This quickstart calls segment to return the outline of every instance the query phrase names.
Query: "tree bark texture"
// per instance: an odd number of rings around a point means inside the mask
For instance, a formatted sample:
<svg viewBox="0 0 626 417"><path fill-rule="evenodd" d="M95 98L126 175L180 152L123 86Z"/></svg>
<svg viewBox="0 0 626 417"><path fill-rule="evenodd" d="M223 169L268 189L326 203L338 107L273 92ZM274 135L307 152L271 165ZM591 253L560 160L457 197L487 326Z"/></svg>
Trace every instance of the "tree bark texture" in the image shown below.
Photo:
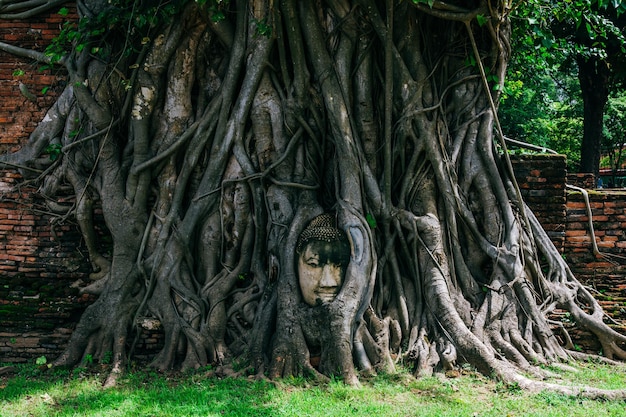
<svg viewBox="0 0 626 417"><path fill-rule="evenodd" d="M547 317L555 308L568 309L576 322L598 336L608 357L625 358L624 337L604 324L600 306L571 272L519 195L501 137L496 108L509 54L509 1L429 2L353 0L303 1L232 0L228 2L180 2L170 7L138 3L139 9L122 9L133 18L115 24L123 5L89 0L77 4L85 24L76 29L81 35L61 61L71 74L68 86L20 152L1 157L6 166L31 165L50 143L59 143L63 154L45 170L43 190L51 196L62 181L71 184L77 196L74 210L90 251L94 282L82 290L100 295L95 303L87 309L57 365L77 365L87 353L97 360L112 355L114 375L128 359L139 324L145 317L160 321L165 335L165 345L150 364L160 369L194 368L212 364L246 363L248 372L273 378L295 375L339 376L356 385L359 375L392 370L400 360L421 376L469 363L485 373L532 388L545 387L524 375L541 376L539 365L570 359L568 336ZM349 243L350 256L340 290L333 300L312 305L304 302L299 288L296 245L307 225L321 213L331 213ZM90 210L99 200L113 244L111 255L97 253ZM141 26L140 16L160 16ZM105 31L92 30L102 20L107 22Z"/></svg>
<svg viewBox="0 0 626 417"><path fill-rule="evenodd" d="M610 75L610 68L606 61L591 57L593 58L580 58L577 60L579 71L579 80L582 92L584 111L584 125L583 136L581 146L581 153L580 172L593 173L598 179L601 153L601 146L604 121L603 122L604 110L608 101L609 91L608 87Z"/></svg>

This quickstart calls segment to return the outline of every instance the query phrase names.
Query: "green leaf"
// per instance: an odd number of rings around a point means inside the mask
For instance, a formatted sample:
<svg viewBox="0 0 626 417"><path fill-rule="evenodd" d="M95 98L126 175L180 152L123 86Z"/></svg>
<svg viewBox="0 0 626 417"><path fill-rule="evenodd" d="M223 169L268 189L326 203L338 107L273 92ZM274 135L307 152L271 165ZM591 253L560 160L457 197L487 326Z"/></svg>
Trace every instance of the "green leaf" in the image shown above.
<svg viewBox="0 0 626 417"><path fill-rule="evenodd" d="M589 22L585 22L585 24L588 36L591 38L589 39L594 39L595 37L595 33L590 23Z"/></svg>
<svg viewBox="0 0 626 417"><path fill-rule="evenodd" d="M480 14L476 16L476 18L478 23L481 27L488 22L488 18Z"/></svg>
<svg viewBox="0 0 626 417"><path fill-rule="evenodd" d="M470 56L467 56L464 62L464 65L474 67L478 64L477 63L475 57L472 55L468 55Z"/></svg>
<svg viewBox="0 0 626 417"><path fill-rule="evenodd" d="M225 19L225 16L222 11L217 10L212 14L211 15L211 20L215 23L217 23Z"/></svg>
<svg viewBox="0 0 626 417"><path fill-rule="evenodd" d="M256 27L257 34L264 36L269 38L271 36L272 32L272 25L268 24L266 19L259 20L254 18L254 22L256 23L257 29Z"/></svg>
<svg viewBox="0 0 626 417"><path fill-rule="evenodd" d="M41 91L42 95L48 94L46 93L48 92L50 88L49 86L47 86L43 88L42 89Z"/></svg>
<svg viewBox="0 0 626 417"><path fill-rule="evenodd" d="M377 227L377 223L376 220L372 214L368 213L367 215L366 213L366 220L369 226L373 229Z"/></svg>
<svg viewBox="0 0 626 417"><path fill-rule="evenodd" d="M59 15L63 16L67 16L69 13L69 9L65 7L62 7L58 12Z"/></svg>
<svg viewBox="0 0 626 417"><path fill-rule="evenodd" d="M45 356L41 356L35 359L37 360L35 361L36 365L45 365L47 362L47 358Z"/></svg>
<svg viewBox="0 0 626 417"><path fill-rule="evenodd" d="M56 161L59 157L61 153L62 149L62 145L58 144L50 144L46 147L45 152L49 154L49 157L51 161Z"/></svg>

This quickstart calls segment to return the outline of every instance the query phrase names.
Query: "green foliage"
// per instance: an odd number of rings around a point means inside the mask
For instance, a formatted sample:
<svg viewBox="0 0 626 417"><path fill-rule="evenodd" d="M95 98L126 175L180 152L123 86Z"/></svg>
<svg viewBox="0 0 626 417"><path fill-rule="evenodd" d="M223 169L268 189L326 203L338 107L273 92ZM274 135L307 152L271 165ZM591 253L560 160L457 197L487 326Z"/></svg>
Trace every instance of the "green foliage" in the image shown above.
<svg viewBox="0 0 626 417"><path fill-rule="evenodd" d="M50 143L45 149L45 153L48 154L51 161L54 161L58 159L62 151L62 145L61 145L57 143Z"/></svg>
<svg viewBox="0 0 626 417"><path fill-rule="evenodd" d="M217 0L213 1L201 0L196 0L197 3L203 5L209 3L208 6L209 15L212 21L216 23L221 21L226 18L224 11L225 7L229 4L229 0Z"/></svg>
<svg viewBox="0 0 626 417"><path fill-rule="evenodd" d="M273 29L266 19L259 20L254 18L254 22L256 26L257 34L261 36L270 37L271 37Z"/></svg>
<svg viewBox="0 0 626 417"><path fill-rule="evenodd" d="M125 57L140 51L144 39L150 39L149 35L161 24L169 21L178 14L187 1L173 2L148 2L142 8L137 2L130 0L109 0L105 9L93 18L84 17L77 22L73 20L64 23L59 34L45 50L46 55L51 58L52 63L58 62L73 51L80 52L88 48L91 54L103 54L109 49L104 46L108 43L115 43L121 39L126 47L122 52ZM69 12L67 8L63 8L57 13L67 18Z"/></svg>
<svg viewBox="0 0 626 417"><path fill-rule="evenodd" d="M102 364L106 365L111 364L113 356L113 352L111 351L106 351L103 356L100 362Z"/></svg>
<svg viewBox="0 0 626 417"><path fill-rule="evenodd" d="M133 0L109 0L106 7L98 14L92 18L84 17L77 21L73 19L63 23L60 33L46 48L45 53L54 65L73 52L80 52L86 50L105 59L111 50L110 45L125 45L120 52L122 57L130 57L140 51L145 44L149 42L159 26L169 22L176 17L190 0L183 0L175 2L137 2ZM229 0L195 0L198 4L205 5L210 17L215 23L225 19ZM265 22L258 22L259 34L266 36L271 36L273 28ZM69 8L63 7L57 13L64 17L69 17Z"/></svg>
<svg viewBox="0 0 626 417"><path fill-rule="evenodd" d="M576 59L594 59L606 61L612 66L614 75L622 78L625 74L620 69L626 62L626 38L623 31L626 26L626 1L586 0L531 0L521 3L515 10L513 17L513 34L512 38L514 58L520 66L529 71L547 71L553 74L568 73L576 69Z"/></svg>
<svg viewBox="0 0 626 417"><path fill-rule="evenodd" d="M413 2L413 3L417 4L421 3L426 4L430 7L432 8L434 4L434 0L412 0Z"/></svg>
<svg viewBox="0 0 626 417"><path fill-rule="evenodd" d="M480 27L481 26L482 26L488 22L488 18L481 14L480 14L476 16L477 21Z"/></svg>
<svg viewBox="0 0 626 417"><path fill-rule="evenodd" d="M567 155L570 169L576 169L580 158L580 144L583 134L583 123L582 94L576 78L578 59L592 59L606 61L613 70L610 85L614 88L625 73L620 70L626 63L626 41L621 29L626 27L626 2L614 0L575 0L557 1L531 0L521 3L516 9L513 17L512 56L509 73L502 96L501 119L505 133L513 138L549 148Z"/></svg>
<svg viewBox="0 0 626 417"><path fill-rule="evenodd" d="M64 22L64 23L58 36L54 38L45 50L45 54L50 58L52 63L60 62L71 51L71 47L75 40L79 38L80 34L77 30L77 26L72 22Z"/></svg>
<svg viewBox="0 0 626 417"><path fill-rule="evenodd" d="M83 363L88 366L94 365L93 364L94 360L92 355L91 354L87 354L83 359Z"/></svg>
<svg viewBox="0 0 626 417"><path fill-rule="evenodd" d="M499 382L496 386L496 392L499 392L506 393L514 395L521 394L522 390L518 382L511 383L507 383Z"/></svg>
<svg viewBox="0 0 626 417"><path fill-rule="evenodd" d="M518 31L517 36L521 35L521 43L536 50L542 59L549 59L549 54L554 50L559 50L562 54L574 56L582 55L606 58L608 48L612 45L619 45L622 53L626 52L624 37L621 30L623 26L622 16L626 9L626 2L622 1L592 0L530 0L521 4L516 10L516 24L525 29Z"/></svg>
<svg viewBox="0 0 626 417"><path fill-rule="evenodd" d="M624 145L626 142L626 92L621 92L614 96L609 98L604 116L604 125L602 141L603 154L605 155L604 161L601 161L601 166L608 167L615 171L623 165L623 157Z"/></svg>
<svg viewBox="0 0 626 417"><path fill-rule="evenodd" d="M578 99L580 92L577 80L573 74L563 75L558 83L550 76L550 71L545 70L524 68L524 64L518 60L514 60L511 65L510 71L505 83L501 99L499 114L505 135L512 138L556 151L567 156L570 169L575 169L580 161L580 143L583 133L583 114L582 103Z"/></svg>

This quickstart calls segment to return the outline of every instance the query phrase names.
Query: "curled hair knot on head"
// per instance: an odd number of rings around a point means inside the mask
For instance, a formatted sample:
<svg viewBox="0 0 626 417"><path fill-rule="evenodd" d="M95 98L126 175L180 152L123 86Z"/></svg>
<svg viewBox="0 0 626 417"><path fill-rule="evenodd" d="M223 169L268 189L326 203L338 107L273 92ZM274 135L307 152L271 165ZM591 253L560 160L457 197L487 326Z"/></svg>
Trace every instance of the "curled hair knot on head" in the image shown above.
<svg viewBox="0 0 626 417"><path fill-rule="evenodd" d="M347 243L347 238L344 232L337 228L337 224L335 216L330 213L323 213L313 219L299 237L296 248L296 253L301 253L305 246L311 241L322 241L330 243L334 242Z"/></svg>

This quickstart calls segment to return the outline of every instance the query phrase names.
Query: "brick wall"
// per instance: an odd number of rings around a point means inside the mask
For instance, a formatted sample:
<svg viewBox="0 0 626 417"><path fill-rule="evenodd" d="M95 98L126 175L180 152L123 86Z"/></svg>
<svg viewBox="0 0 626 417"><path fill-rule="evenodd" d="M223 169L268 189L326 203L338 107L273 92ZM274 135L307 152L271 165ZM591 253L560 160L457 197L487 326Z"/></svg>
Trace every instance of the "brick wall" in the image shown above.
<svg viewBox="0 0 626 417"><path fill-rule="evenodd" d="M45 112L54 102L56 97L65 86L65 72L61 69L42 69L42 64L0 51L0 117L0 152L16 149L23 140L36 126L38 121L42 119ZM0 20L0 41L19 47L36 50L42 52L51 41L59 32L63 23L67 18L60 15L55 11L44 16L20 21L10 21ZM20 86L28 93L21 93ZM70 16L75 15L70 9ZM46 88L46 94L41 93Z"/></svg>
<svg viewBox="0 0 626 417"><path fill-rule="evenodd" d="M79 281L87 281L90 270L86 249L77 225L69 218L52 214L35 187L26 184L17 172L10 170L0 170L0 362L25 362L42 355L52 359L59 355L66 345L79 318L87 306L94 301L95 297L79 294L75 284ZM66 72L61 68L43 69L41 64L0 51L0 153L15 151L24 143L66 85ZM61 16L56 9L46 15L21 21L0 21L0 41L24 48L42 51L60 31L65 21L77 18L73 3L68 3L68 16ZM158 329L143 329L135 347L139 358L154 353L162 344L162 335ZM96 213L101 239L100 244L103 248L111 247L102 218ZM72 204L72 197L61 198L60 203Z"/></svg>
<svg viewBox="0 0 626 417"><path fill-rule="evenodd" d="M604 309L612 318L618 320L622 329L626 331L626 191L606 190L589 190L588 194L590 202L594 232L594 237L601 255L594 255L592 248L592 239L588 224L589 218L582 193L574 191L568 191L566 237L565 241L564 254L568 264L577 278L594 290L597 298Z"/></svg>
<svg viewBox="0 0 626 417"><path fill-rule="evenodd" d="M92 297L80 296L71 283L85 277L89 269L79 231L73 223L59 221L58 217L49 214L44 202L31 186L16 187L20 175L0 170L0 250L0 361L21 361L33 355L46 355L51 357L58 355L70 334L76 320Z"/></svg>
<svg viewBox="0 0 626 417"><path fill-rule="evenodd" d="M559 251L563 249L565 237L566 201L566 194L565 185L567 172L566 167L566 158L562 155L514 155L511 159L521 193L526 203L532 210Z"/></svg>
<svg viewBox="0 0 626 417"><path fill-rule="evenodd" d="M31 185L20 184L22 178L14 171L0 169L0 362L18 362L42 355L53 357L59 354L66 343L76 321L92 297L79 295L72 283L88 275L89 267L79 231L74 223L51 214L45 202ZM25 141L65 86L65 72L61 69L43 69L41 64L0 51L0 152L16 151ZM0 21L0 41L20 47L43 51L60 29L66 19L55 11L45 16L19 21Z"/></svg>
<svg viewBox="0 0 626 417"><path fill-rule="evenodd" d="M604 321L622 333L626 332L626 191L608 190L593 190L594 176L590 174L565 174L565 157L556 155L529 155L516 157L512 160L520 188L526 202L533 211L555 244L560 250L574 274L582 283L590 288L605 311L611 317ZM588 189L594 232L594 237L601 255L596 256L593 251L590 230L588 224L589 218L583 193L566 188L565 183ZM586 351L597 352L601 347L587 332L575 331L572 335L574 342ZM566 327L574 327L560 311L556 318L562 320Z"/></svg>

